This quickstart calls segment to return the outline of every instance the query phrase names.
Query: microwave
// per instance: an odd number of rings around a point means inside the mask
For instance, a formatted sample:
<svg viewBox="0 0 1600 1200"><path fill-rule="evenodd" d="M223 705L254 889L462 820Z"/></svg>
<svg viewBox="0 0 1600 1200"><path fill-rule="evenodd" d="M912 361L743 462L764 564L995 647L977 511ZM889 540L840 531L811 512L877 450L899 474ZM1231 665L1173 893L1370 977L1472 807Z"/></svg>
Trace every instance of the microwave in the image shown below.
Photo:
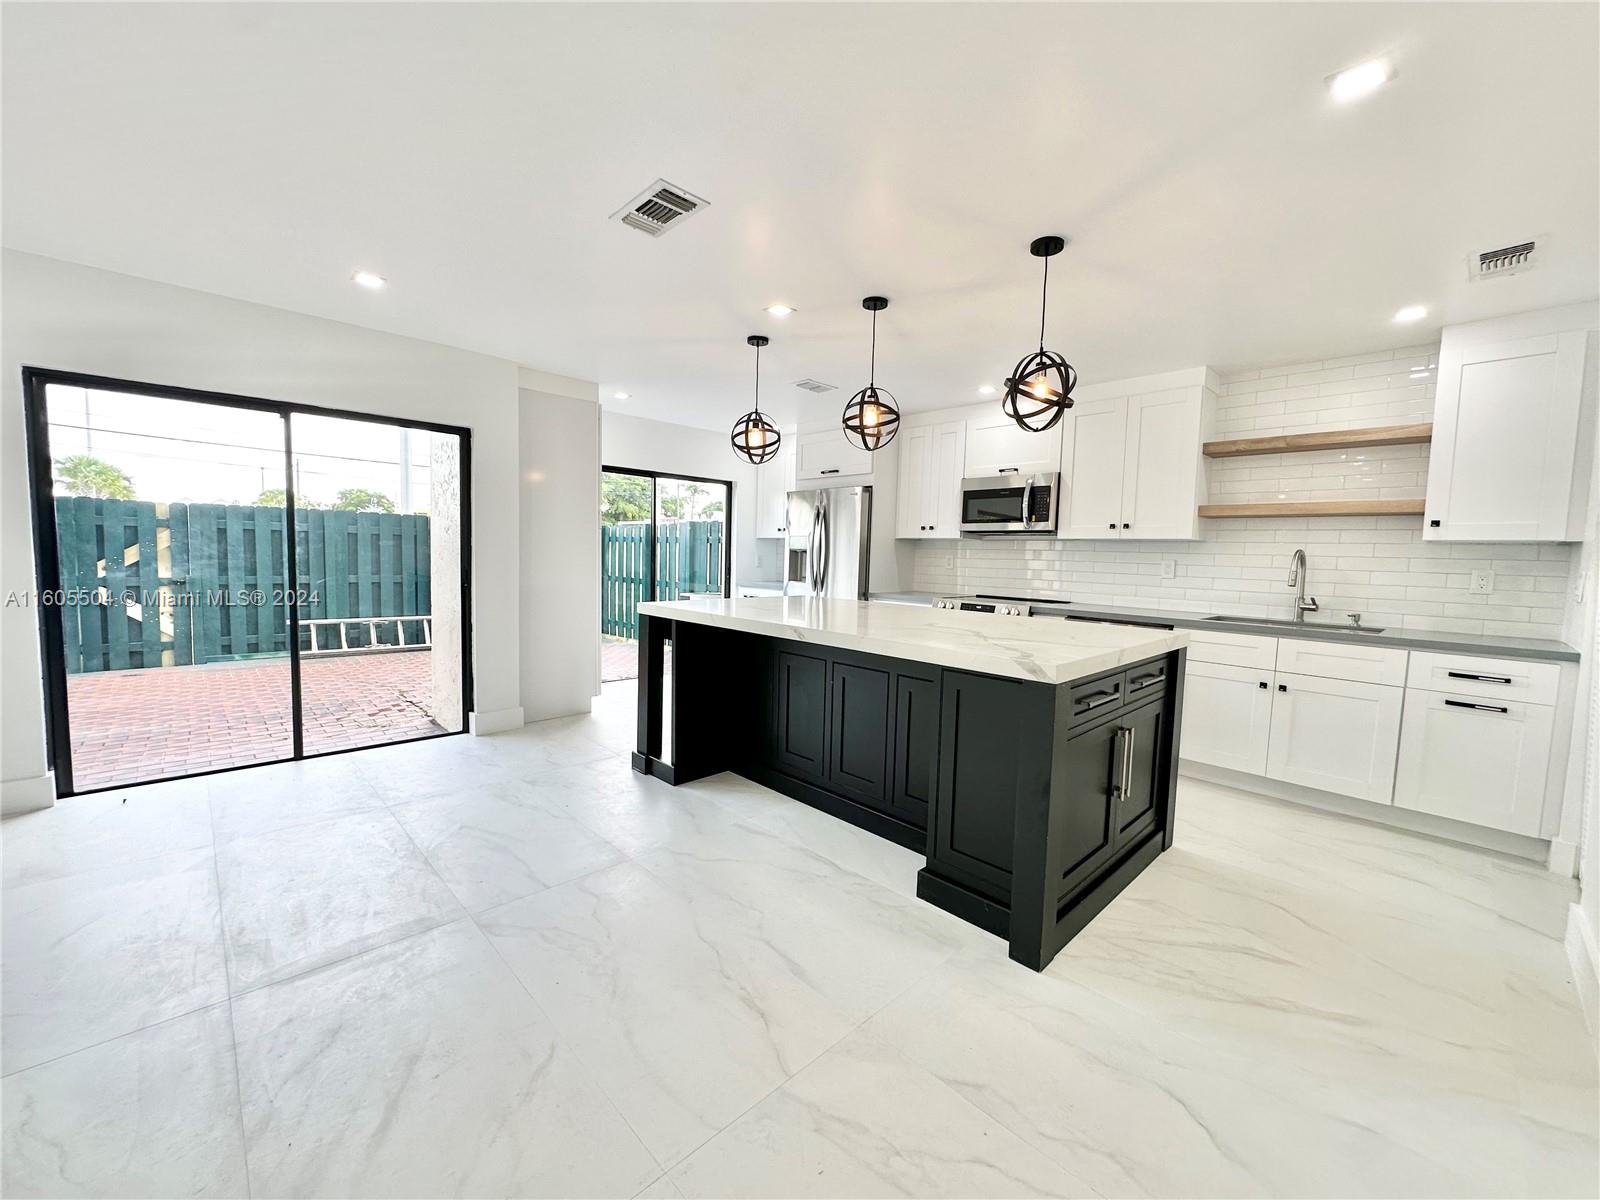
<svg viewBox="0 0 1600 1200"><path fill-rule="evenodd" d="M965 535L1052 535L1056 532L1060 497L1060 473L1029 474L1007 473L1002 475L964 479L962 485L960 530Z"/></svg>

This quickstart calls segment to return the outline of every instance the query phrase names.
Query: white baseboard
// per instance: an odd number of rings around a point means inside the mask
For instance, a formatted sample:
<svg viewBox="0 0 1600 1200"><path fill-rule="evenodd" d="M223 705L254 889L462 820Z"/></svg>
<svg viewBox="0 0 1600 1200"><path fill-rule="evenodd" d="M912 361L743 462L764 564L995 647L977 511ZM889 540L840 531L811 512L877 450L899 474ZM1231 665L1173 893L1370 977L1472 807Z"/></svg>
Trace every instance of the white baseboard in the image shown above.
<svg viewBox="0 0 1600 1200"><path fill-rule="evenodd" d="M40 776L18 780L0 781L0 817L7 817L49 808L56 803L56 791L53 772L47 772Z"/></svg>
<svg viewBox="0 0 1600 1200"><path fill-rule="evenodd" d="M1592 1036L1600 1035L1600 955L1597 955L1596 934L1580 904L1570 904L1565 939L1565 945L1587 1026Z"/></svg>
<svg viewBox="0 0 1600 1200"><path fill-rule="evenodd" d="M1550 862L1550 844L1541 839L1519 835L1384 804L1352 798L1212 765L1180 760L1181 775L1234 787L1257 794L1361 819L1418 834L1473 846L1544 864Z"/></svg>
<svg viewBox="0 0 1600 1200"><path fill-rule="evenodd" d="M524 711L521 706L496 710L478 711L471 714L469 724L471 733L476 736L484 736L521 728L525 724Z"/></svg>
<svg viewBox="0 0 1600 1200"><path fill-rule="evenodd" d="M1580 848L1577 842L1559 838L1551 839L1547 867L1552 873L1565 877L1577 878Z"/></svg>

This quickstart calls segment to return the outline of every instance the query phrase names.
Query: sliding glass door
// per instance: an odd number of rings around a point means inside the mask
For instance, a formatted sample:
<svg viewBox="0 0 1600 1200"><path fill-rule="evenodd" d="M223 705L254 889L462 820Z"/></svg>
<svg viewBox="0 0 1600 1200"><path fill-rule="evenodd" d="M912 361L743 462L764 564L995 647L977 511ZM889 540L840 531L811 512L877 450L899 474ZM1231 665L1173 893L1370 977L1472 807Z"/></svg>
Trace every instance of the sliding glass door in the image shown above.
<svg viewBox="0 0 1600 1200"><path fill-rule="evenodd" d="M292 405L32 370L25 380L50 752L61 794L119 787L460 731L469 701L463 538L468 446L464 431L339 416Z"/></svg>
<svg viewBox="0 0 1600 1200"><path fill-rule="evenodd" d="M731 528L732 486L729 481L608 467L602 473L601 528L602 590L602 682L637 678L638 603L648 599L671 600L702 595L725 595L731 583L731 556L727 534Z"/></svg>

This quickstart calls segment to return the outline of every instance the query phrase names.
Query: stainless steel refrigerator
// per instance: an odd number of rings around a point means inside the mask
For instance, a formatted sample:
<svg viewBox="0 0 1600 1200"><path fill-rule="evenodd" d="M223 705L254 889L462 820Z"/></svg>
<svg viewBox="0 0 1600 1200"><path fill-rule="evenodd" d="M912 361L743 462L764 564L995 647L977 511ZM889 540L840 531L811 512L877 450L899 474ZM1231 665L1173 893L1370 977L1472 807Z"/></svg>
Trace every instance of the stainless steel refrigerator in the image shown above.
<svg viewBox="0 0 1600 1200"><path fill-rule="evenodd" d="M869 568L872 508L872 487L860 486L789 492L788 497L784 595L812 595L836 599L865 600L869 592Z"/></svg>

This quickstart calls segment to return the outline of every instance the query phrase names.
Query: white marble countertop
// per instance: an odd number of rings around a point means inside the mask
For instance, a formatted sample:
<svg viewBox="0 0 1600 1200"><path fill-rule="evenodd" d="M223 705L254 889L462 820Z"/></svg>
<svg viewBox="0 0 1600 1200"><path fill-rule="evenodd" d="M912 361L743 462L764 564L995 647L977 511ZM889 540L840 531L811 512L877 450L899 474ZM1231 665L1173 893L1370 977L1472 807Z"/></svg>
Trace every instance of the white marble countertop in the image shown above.
<svg viewBox="0 0 1600 1200"><path fill-rule="evenodd" d="M1188 645L1185 631L1009 617L894 604L795 597L732 597L644 603L637 607L642 615L712 625L751 633L1024 680L1059 684L1146 659Z"/></svg>

